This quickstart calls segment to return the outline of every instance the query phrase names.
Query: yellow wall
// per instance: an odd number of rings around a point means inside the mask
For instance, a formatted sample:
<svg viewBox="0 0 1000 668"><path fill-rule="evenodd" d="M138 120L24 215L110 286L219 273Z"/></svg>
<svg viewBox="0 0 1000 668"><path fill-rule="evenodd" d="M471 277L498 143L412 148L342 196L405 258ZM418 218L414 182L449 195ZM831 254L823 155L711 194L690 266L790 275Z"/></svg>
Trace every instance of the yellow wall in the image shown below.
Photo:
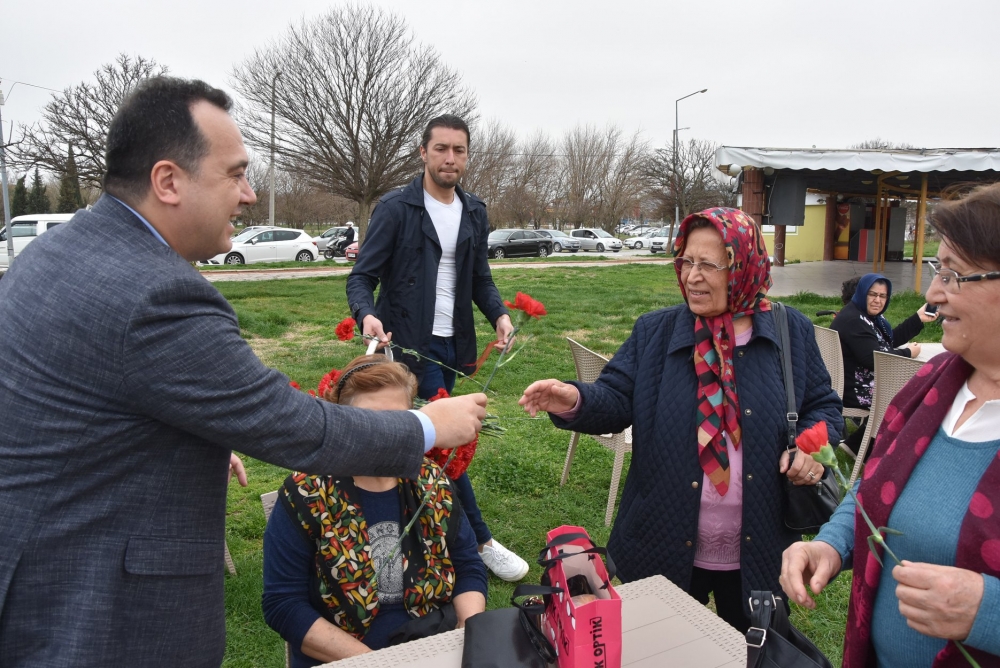
<svg viewBox="0 0 1000 668"><path fill-rule="evenodd" d="M826 209L826 205L806 205L805 210L805 221L803 226L798 226L796 234L786 233L785 261L799 260L803 262L810 261L819 261L823 259L824 234ZM773 239L773 234L765 233L763 235L769 254L774 256Z"/></svg>

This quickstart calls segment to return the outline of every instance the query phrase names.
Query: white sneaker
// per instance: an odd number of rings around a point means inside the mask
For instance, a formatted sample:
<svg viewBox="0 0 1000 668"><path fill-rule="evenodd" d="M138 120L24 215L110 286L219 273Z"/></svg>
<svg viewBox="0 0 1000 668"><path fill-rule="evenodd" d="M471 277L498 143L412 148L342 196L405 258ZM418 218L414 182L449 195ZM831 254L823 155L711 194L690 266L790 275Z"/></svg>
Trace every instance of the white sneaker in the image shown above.
<svg viewBox="0 0 1000 668"><path fill-rule="evenodd" d="M494 538L491 545L487 544L483 545L480 555L488 569L501 579L510 582L520 581L528 572L529 566L524 560L501 544Z"/></svg>

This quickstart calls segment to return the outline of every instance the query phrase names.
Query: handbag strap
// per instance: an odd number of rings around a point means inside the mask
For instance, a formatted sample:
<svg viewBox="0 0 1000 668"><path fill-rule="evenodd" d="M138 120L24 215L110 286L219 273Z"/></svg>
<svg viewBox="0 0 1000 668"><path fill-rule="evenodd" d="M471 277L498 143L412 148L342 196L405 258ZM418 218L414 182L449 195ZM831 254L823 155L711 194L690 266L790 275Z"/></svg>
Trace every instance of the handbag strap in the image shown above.
<svg viewBox="0 0 1000 668"><path fill-rule="evenodd" d="M751 594L750 601L751 618L750 625L745 637L747 656L747 668L759 668L762 663L768 631L771 627L772 619L777 604L770 591L753 590Z"/></svg>
<svg viewBox="0 0 1000 668"><path fill-rule="evenodd" d="M546 572L553 567L556 563L569 558L585 554L589 555L589 559L595 559L599 556L604 557L606 570L608 574L608 578L602 586L601 589L607 589L611 580L615 578L617 574L616 566L611 556L604 547L593 547L576 552L563 552L554 557L547 559L542 558L543 552L539 559L539 564L544 567Z"/></svg>
<svg viewBox="0 0 1000 668"><path fill-rule="evenodd" d="M616 577L617 569L611 556L604 547L598 547L586 533L572 533L558 536L548 543L539 554L537 563L547 571L557 562L567 558L581 554L599 555L603 557L608 575L608 581L601 587L606 590L610 581ZM567 544L578 539L586 539L593 547L576 552L563 552L552 558L547 558L548 551L552 548Z"/></svg>
<svg viewBox="0 0 1000 668"><path fill-rule="evenodd" d="M564 590L560 588L542 585L521 584L515 587L510 599L512 606L518 609L519 623L538 655L548 663L554 663L557 659L558 655L553 645L540 628L539 619L545 609L545 603L538 601L537 597L560 593ZM532 597L527 601L518 600L525 597Z"/></svg>
<svg viewBox="0 0 1000 668"><path fill-rule="evenodd" d="M779 302L771 302L777 331L782 362L782 371L786 395L787 445L787 449L794 451L796 447L796 441L798 416L795 396L791 349L786 306Z"/></svg>

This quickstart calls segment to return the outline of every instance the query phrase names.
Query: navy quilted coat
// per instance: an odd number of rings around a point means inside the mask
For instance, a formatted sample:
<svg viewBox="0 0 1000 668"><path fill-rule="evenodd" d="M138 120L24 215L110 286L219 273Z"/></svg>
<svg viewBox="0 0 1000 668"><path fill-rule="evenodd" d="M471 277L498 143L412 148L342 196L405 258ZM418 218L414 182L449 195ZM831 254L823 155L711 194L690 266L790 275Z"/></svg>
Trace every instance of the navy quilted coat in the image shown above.
<svg viewBox="0 0 1000 668"><path fill-rule="evenodd" d="M684 304L641 315L632 333L593 384L575 383L583 398L577 418L569 422L552 416L555 426L589 434L617 433L632 425L633 453L617 517L608 546L624 583L661 573L687 592L694 561L703 474L697 455L696 420L696 378L693 360L694 315ZM783 476L778 472L779 460L787 442L786 401L776 327L771 312L754 315L752 340L735 350L734 361L743 437L743 537L741 561L744 602L752 589L782 591L778 582L783 549L802 537L785 528L782 522ZM842 431L842 402L831 386L830 379L816 343L811 322L800 312L787 308L800 431L821 420L827 422L832 443Z"/></svg>

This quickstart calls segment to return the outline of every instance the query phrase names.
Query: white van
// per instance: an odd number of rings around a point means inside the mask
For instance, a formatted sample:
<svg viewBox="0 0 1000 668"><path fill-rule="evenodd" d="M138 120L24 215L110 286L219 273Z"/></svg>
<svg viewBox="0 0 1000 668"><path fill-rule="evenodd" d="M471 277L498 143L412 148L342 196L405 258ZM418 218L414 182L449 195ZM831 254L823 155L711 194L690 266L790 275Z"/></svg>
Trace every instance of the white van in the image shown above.
<svg viewBox="0 0 1000 668"><path fill-rule="evenodd" d="M20 254L29 242L42 233L70 220L74 214L35 214L14 217L11 222L15 258ZM5 227L0 232L0 271L5 271L9 264L7 232Z"/></svg>

